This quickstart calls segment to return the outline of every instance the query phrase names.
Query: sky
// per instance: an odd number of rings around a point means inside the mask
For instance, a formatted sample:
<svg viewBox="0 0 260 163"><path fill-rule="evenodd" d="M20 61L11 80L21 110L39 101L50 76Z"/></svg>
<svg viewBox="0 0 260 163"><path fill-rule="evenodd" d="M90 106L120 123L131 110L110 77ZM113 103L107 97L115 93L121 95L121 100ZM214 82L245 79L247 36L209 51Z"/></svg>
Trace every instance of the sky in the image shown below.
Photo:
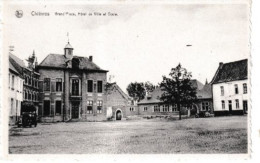
<svg viewBox="0 0 260 163"><path fill-rule="evenodd" d="M193 76L192 78L204 83L206 79L210 82L216 71L220 62L230 62L242 59L249 58L249 9L247 4L196 4L160 4L98 5L74 5L70 4L64 5L55 5L37 4L33 5L23 4L13 4L6 7L4 19L4 46L8 55L8 46L14 46L13 54L25 60L34 50L39 63L50 53L63 54L65 45L67 44L68 38L67 33L69 33L69 40L74 49L74 55L87 57L93 55L93 61L103 69L109 70L108 76L113 75L114 77L112 81L115 82L126 92L127 85L131 82L144 82L149 81L154 84L161 82L163 75L168 75L171 69L181 63ZM54 12L69 12L73 13L84 12L89 13L98 12L108 14L108 12L117 14L117 16L55 16ZM51 16L32 16L32 11L37 12L48 12ZM14 15L16 10L23 10L23 17L18 18Z"/></svg>

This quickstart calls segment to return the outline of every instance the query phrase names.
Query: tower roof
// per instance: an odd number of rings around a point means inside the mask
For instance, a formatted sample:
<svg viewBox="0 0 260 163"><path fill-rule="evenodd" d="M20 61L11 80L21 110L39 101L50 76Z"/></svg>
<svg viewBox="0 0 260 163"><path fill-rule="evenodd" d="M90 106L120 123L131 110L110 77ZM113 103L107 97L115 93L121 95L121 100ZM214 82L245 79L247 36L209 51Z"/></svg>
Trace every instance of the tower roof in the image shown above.
<svg viewBox="0 0 260 163"><path fill-rule="evenodd" d="M74 48L70 45L69 41L65 47L65 49L72 49Z"/></svg>

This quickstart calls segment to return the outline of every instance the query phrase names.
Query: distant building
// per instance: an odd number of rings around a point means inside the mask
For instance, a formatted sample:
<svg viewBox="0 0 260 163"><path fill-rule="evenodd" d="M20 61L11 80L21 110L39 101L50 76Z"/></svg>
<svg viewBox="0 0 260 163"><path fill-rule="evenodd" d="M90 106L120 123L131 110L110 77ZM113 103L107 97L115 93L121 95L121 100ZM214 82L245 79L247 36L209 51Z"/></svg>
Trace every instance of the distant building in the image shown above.
<svg viewBox="0 0 260 163"><path fill-rule="evenodd" d="M19 111L19 115L23 112L34 111L38 112L38 91L39 93L38 85L38 81L40 74L35 71L35 66L37 66L37 63L36 58L34 52L33 52L32 56L29 56L27 62L28 62L28 66L26 66L22 60L16 56L12 54L9 55L10 69L12 66L16 69L23 81L22 88L23 88L21 92L23 96L21 102L20 110Z"/></svg>
<svg viewBox="0 0 260 163"><path fill-rule="evenodd" d="M108 71L102 69L95 64L91 55L88 59L87 57L75 56L73 53L73 49L69 42L64 49L64 54L49 54L37 67L38 71L40 74L39 86L40 90L40 95L39 114L41 121L51 121L49 122L58 121L78 120L89 121L99 121L106 120L106 107L107 103L104 88L106 84L107 74Z"/></svg>
<svg viewBox="0 0 260 163"><path fill-rule="evenodd" d="M147 95L144 99L139 102L138 101L139 113L141 115L178 115L179 113L177 106L178 105L170 105L164 104L164 102L160 100L161 95L163 94L163 90L159 87L156 87L154 91ZM191 84L193 88L194 88L198 91L203 89L204 85L200 82L197 80L191 80ZM200 103L195 106L193 104L192 108L190 108L193 114L194 114L198 111L196 110L202 108L200 107ZM182 114L187 115L188 113L188 108L184 106L181 107ZM201 102L205 99L201 100Z"/></svg>
<svg viewBox="0 0 260 163"><path fill-rule="evenodd" d="M214 111L215 115L230 114L243 114L247 113L248 109L248 101L249 97L248 92L248 59L243 59L245 60L241 60L224 64L221 62L211 83L212 83L213 97Z"/></svg>
<svg viewBox="0 0 260 163"><path fill-rule="evenodd" d="M208 112L212 114L214 113L213 105L212 90L211 84L206 82L202 89L198 90L197 93L197 102L192 106L195 107L196 107L197 113L202 112Z"/></svg>
<svg viewBox="0 0 260 163"><path fill-rule="evenodd" d="M123 92L119 86L115 83L107 83L106 87L107 105L107 109L108 115L111 119L115 120L119 120L127 118L128 116L137 115L138 113L138 109L137 105L135 105L132 99L128 95Z"/></svg>
<svg viewBox="0 0 260 163"><path fill-rule="evenodd" d="M35 54L34 50L32 55L28 57L27 61L28 65L23 68L24 86L23 95L24 93L24 100L22 104L22 112L31 111L33 111L35 110L38 115L38 113L39 87L38 83L39 81L40 74L37 72L36 71L36 66L38 65L37 60L35 56ZM33 106L34 108L35 109L32 110L28 110L29 107L27 106Z"/></svg>
<svg viewBox="0 0 260 163"><path fill-rule="evenodd" d="M23 100L23 82L22 67L24 64L22 60L11 54L9 56L9 118L9 124L13 125L14 124L16 123L21 114L21 104Z"/></svg>

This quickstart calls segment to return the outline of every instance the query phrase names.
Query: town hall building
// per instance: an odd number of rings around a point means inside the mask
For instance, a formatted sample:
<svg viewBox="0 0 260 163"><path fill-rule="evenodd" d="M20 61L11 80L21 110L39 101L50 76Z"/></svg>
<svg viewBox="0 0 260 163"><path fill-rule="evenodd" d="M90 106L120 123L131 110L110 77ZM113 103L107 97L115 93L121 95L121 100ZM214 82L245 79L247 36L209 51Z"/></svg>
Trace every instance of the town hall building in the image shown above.
<svg viewBox="0 0 260 163"><path fill-rule="evenodd" d="M68 43L64 49L64 54L50 54L36 67L40 75L39 84L39 111L38 115L41 121L46 122L68 121L72 120L93 121L101 121L106 120L106 108L107 102L104 90L105 88L108 71L102 69L93 62L93 56L85 57L73 55L73 48L68 41Z"/></svg>

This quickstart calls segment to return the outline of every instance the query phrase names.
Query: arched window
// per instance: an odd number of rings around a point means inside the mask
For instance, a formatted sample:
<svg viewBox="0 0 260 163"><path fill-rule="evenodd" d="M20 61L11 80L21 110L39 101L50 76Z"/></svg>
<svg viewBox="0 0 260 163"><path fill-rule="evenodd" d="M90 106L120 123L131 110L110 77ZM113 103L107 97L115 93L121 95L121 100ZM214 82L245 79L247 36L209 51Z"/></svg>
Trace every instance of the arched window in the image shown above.
<svg viewBox="0 0 260 163"><path fill-rule="evenodd" d="M77 58L73 58L72 61L72 68L75 69L79 69L80 60Z"/></svg>

